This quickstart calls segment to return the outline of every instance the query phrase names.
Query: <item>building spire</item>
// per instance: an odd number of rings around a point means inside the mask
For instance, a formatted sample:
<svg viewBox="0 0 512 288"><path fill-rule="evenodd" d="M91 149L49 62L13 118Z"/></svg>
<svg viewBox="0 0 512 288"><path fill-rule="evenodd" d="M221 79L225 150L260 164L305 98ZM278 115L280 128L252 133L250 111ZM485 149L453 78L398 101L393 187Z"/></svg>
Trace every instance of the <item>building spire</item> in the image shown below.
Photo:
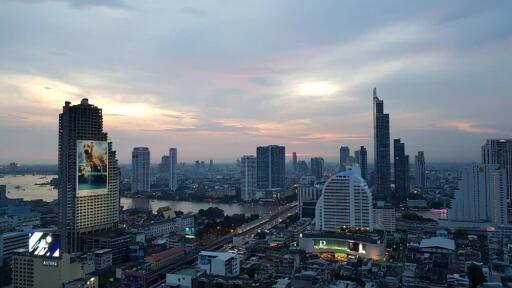
<svg viewBox="0 0 512 288"><path fill-rule="evenodd" d="M374 87L373 92L373 97L376 98L377 96L377 89L378 88Z"/></svg>

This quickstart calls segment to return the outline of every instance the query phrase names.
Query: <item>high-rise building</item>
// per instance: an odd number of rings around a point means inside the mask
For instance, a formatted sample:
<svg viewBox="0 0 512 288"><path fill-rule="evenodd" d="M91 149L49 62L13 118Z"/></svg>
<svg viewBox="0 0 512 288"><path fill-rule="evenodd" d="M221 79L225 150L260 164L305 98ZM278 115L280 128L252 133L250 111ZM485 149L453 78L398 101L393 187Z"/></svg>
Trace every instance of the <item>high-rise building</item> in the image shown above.
<svg viewBox="0 0 512 288"><path fill-rule="evenodd" d="M374 229L379 229L384 230L388 232L394 232L396 229L396 212L393 206L382 201L377 201L377 202L373 210L374 224Z"/></svg>
<svg viewBox="0 0 512 288"><path fill-rule="evenodd" d="M103 130L103 124L102 109L88 103L88 99L82 99L81 103L75 106L66 101L62 112L59 116L59 149L58 171L59 185L58 190L59 212L59 227L62 237L62 250L69 253L81 251L86 237L97 232L116 228L119 220L119 171L115 153L112 149L112 143L108 141L108 136Z"/></svg>
<svg viewBox="0 0 512 288"><path fill-rule="evenodd" d="M365 181L361 176L359 165L354 165L346 171L343 171L331 177L325 184L323 188L322 193L317 203L315 211L315 224L317 230L326 231L338 231L343 227L355 227L373 229L373 218L372 195Z"/></svg>
<svg viewBox="0 0 512 288"><path fill-rule="evenodd" d="M209 169L212 170L214 165L214 163L212 159L210 159L209 162Z"/></svg>
<svg viewBox="0 0 512 288"><path fill-rule="evenodd" d="M257 147L257 177L258 179L257 183L258 189L279 188L285 188L285 147L276 145L270 145L268 146L263 146Z"/></svg>
<svg viewBox="0 0 512 288"><path fill-rule="evenodd" d="M160 173L165 175L169 173L169 158L171 158L167 155L163 155L161 158L160 169Z"/></svg>
<svg viewBox="0 0 512 288"><path fill-rule="evenodd" d="M399 195L406 195L409 191L409 156L405 154L405 144L401 142L401 139L394 139L394 175L395 193Z"/></svg>
<svg viewBox="0 0 512 288"><path fill-rule="evenodd" d="M135 147L132 151L132 175L131 192L150 192L150 184L151 180L150 171L150 150L146 147Z"/></svg>
<svg viewBox="0 0 512 288"><path fill-rule="evenodd" d="M375 190L376 194L382 197L389 197L390 183L390 169L391 171L390 162L390 135L389 114L384 113L384 101L379 99L377 96L377 91L374 87L373 94L373 115L374 137L374 155L375 177Z"/></svg>
<svg viewBox="0 0 512 288"><path fill-rule="evenodd" d="M321 187L316 185L303 184L298 187L298 204L299 214L300 218L306 218L315 219L315 208L318 200L321 194Z"/></svg>
<svg viewBox="0 0 512 288"><path fill-rule="evenodd" d="M368 182L368 169L367 152L366 148L364 146L360 146L360 150L357 151L359 156L358 158L360 158L356 162L360 167L361 171L361 175L364 180Z"/></svg>
<svg viewBox="0 0 512 288"><path fill-rule="evenodd" d="M349 163L350 155L350 148L347 146L341 146L339 150L339 159L340 171L345 171L347 167L351 165L351 163Z"/></svg>
<svg viewBox="0 0 512 288"><path fill-rule="evenodd" d="M196 160L195 163L195 169L199 170L200 168L200 160Z"/></svg>
<svg viewBox="0 0 512 288"><path fill-rule="evenodd" d="M426 171L425 162L424 151L418 151L417 155L415 157L415 175L416 187L422 190L426 188Z"/></svg>
<svg viewBox="0 0 512 288"><path fill-rule="evenodd" d="M507 224L506 180L506 170L499 165L495 164L473 164L463 169L458 189L455 193L455 199L452 200L452 205L448 215L450 220L480 222L484 221L499 224Z"/></svg>
<svg viewBox="0 0 512 288"><path fill-rule="evenodd" d="M320 180L323 178L324 170L324 159L321 157L312 157L310 161L311 175L315 177L317 179L315 180Z"/></svg>
<svg viewBox="0 0 512 288"><path fill-rule="evenodd" d="M241 201L249 201L257 199L257 160L255 156L251 155L246 155L241 158Z"/></svg>
<svg viewBox="0 0 512 288"><path fill-rule="evenodd" d="M292 154L292 164L293 172L297 172L297 154L298 153L294 152Z"/></svg>
<svg viewBox="0 0 512 288"><path fill-rule="evenodd" d="M176 169L178 165L178 149L176 148L170 148L169 151L169 187L172 191L176 191L177 188L178 190L178 178L176 174Z"/></svg>
<svg viewBox="0 0 512 288"><path fill-rule="evenodd" d="M309 172L309 168L306 161L302 160L299 160L297 164L297 173L302 176L304 176L308 174Z"/></svg>
<svg viewBox="0 0 512 288"><path fill-rule="evenodd" d="M505 171L507 179L507 200L512 200L512 139L488 139L482 147L482 164L497 164L501 166Z"/></svg>

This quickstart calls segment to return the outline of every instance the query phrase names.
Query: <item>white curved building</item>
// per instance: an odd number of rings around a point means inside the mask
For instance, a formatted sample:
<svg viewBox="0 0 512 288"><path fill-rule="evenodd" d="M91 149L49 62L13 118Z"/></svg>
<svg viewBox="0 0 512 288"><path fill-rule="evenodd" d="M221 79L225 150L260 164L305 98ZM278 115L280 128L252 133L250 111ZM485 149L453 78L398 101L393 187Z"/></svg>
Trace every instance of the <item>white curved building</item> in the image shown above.
<svg viewBox="0 0 512 288"><path fill-rule="evenodd" d="M373 220L372 197L366 182L361 176L361 172L358 165L354 165L346 171L341 172L331 177L326 183L323 188L321 196L317 203L315 214L316 231L338 231L342 227L355 227L373 229Z"/></svg>

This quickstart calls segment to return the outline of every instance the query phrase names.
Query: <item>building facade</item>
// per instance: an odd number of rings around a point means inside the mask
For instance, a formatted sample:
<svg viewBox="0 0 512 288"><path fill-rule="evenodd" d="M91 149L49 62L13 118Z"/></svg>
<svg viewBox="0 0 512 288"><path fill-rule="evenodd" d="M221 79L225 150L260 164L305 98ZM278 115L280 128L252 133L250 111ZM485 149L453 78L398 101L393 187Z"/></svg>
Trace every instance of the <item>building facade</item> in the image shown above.
<svg viewBox="0 0 512 288"><path fill-rule="evenodd" d="M339 173L331 177L325 184L322 191L322 194L317 203L315 213L315 222L316 230L321 231L337 231L344 227L361 228L373 229L373 217L372 196L365 181L361 176L359 165L354 165L351 169Z"/></svg>
<svg viewBox="0 0 512 288"><path fill-rule="evenodd" d="M320 180L323 178L324 170L324 159L321 157L312 157L310 161L310 165L311 173L309 173L317 179L315 180Z"/></svg>
<svg viewBox="0 0 512 288"><path fill-rule="evenodd" d="M66 102L62 112L59 116L59 148L58 171L59 185L58 189L59 211L59 228L61 232L63 251L69 253L82 251L84 236L97 232L116 228L119 220L119 173L116 153L112 148L112 143L108 141L108 135L103 130L103 124L102 109L88 103L88 99L82 99L81 103L76 105Z"/></svg>
<svg viewBox="0 0 512 288"><path fill-rule="evenodd" d="M356 160L356 163L359 164L361 171L361 175L364 180L368 182L368 164L367 151L365 147L364 146L360 146L360 148L358 151L359 158L357 162Z"/></svg>
<svg viewBox="0 0 512 288"><path fill-rule="evenodd" d="M418 151L417 155L415 157L415 175L416 187L422 190L426 188L426 171L425 162L424 151Z"/></svg>
<svg viewBox="0 0 512 288"><path fill-rule="evenodd" d="M251 201L257 199L257 160L255 156L251 155L246 155L241 158L241 201Z"/></svg>
<svg viewBox="0 0 512 288"><path fill-rule="evenodd" d="M174 191L178 188L177 181L177 148L170 148L169 151L169 188L173 191Z"/></svg>
<svg viewBox="0 0 512 288"><path fill-rule="evenodd" d="M269 146L263 146L257 147L257 185L259 189L285 188L285 146L271 145Z"/></svg>
<svg viewBox="0 0 512 288"><path fill-rule="evenodd" d="M507 209L506 170L499 165L489 164L473 164L463 169L458 189L455 193L455 199L452 200L452 205L448 215L450 220L459 221L482 222L489 222L497 224L507 224Z"/></svg>
<svg viewBox="0 0 512 288"><path fill-rule="evenodd" d="M150 192L150 184L151 180L150 169L150 150L146 147L135 147L132 151L132 179L131 192Z"/></svg>
<svg viewBox="0 0 512 288"><path fill-rule="evenodd" d="M351 165L351 163L349 163L350 155L350 148L347 146L341 146L339 150L339 159L340 171L345 171L347 167Z"/></svg>
<svg viewBox="0 0 512 288"><path fill-rule="evenodd" d="M482 153L482 164L497 164L501 166L505 171L507 179L507 200L512 200L512 139L488 139L481 149Z"/></svg>
<svg viewBox="0 0 512 288"><path fill-rule="evenodd" d="M384 101L379 99L377 96L377 91L374 87L373 94L373 116L374 138L374 155L375 177L375 193L382 197L389 197L390 185L390 135L389 114L384 113Z"/></svg>
<svg viewBox="0 0 512 288"><path fill-rule="evenodd" d="M409 192L409 156L405 154L405 144L401 142L401 139L394 139L394 175L395 193L399 195L407 195Z"/></svg>

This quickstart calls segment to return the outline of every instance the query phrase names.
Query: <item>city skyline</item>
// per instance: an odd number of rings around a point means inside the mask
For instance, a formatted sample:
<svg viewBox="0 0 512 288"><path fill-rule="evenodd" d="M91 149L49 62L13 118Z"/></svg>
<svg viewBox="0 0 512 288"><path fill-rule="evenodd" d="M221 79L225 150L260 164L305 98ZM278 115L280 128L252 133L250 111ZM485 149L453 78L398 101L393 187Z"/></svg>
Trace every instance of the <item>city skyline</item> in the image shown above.
<svg viewBox="0 0 512 288"><path fill-rule="evenodd" d="M83 97L104 110L105 127L116 146L120 163L129 163L133 147L142 146L150 148L154 164L173 147L180 149L180 160L190 162L196 159L214 159L216 163L235 162L241 155L254 154L257 146L274 144L285 146L289 153L296 151L300 160L322 157L329 163L336 162L339 146L349 146L354 152L359 146L372 147L371 89L376 86L390 116L391 139L400 138L407 144L408 155L424 150L429 162L478 162L480 148L486 139L510 138L511 84L506 81L511 72L512 57L508 52L512 35L506 28L511 22L507 14L512 4L506 2L486 3L468 2L462 7L454 3L401 3L398 8L379 3L330 2L289 4L261 1L244 4L229 1L222 7L210 1L197 6L182 2L171 6L156 2L150 4L127 1L6 1L0 10L0 53L5 56L0 64L0 98L4 112L0 117L0 130L5 138L0 154L0 164L14 161L26 164L57 163L55 116L67 100L77 105ZM368 158L373 159L373 149L369 149Z"/></svg>

